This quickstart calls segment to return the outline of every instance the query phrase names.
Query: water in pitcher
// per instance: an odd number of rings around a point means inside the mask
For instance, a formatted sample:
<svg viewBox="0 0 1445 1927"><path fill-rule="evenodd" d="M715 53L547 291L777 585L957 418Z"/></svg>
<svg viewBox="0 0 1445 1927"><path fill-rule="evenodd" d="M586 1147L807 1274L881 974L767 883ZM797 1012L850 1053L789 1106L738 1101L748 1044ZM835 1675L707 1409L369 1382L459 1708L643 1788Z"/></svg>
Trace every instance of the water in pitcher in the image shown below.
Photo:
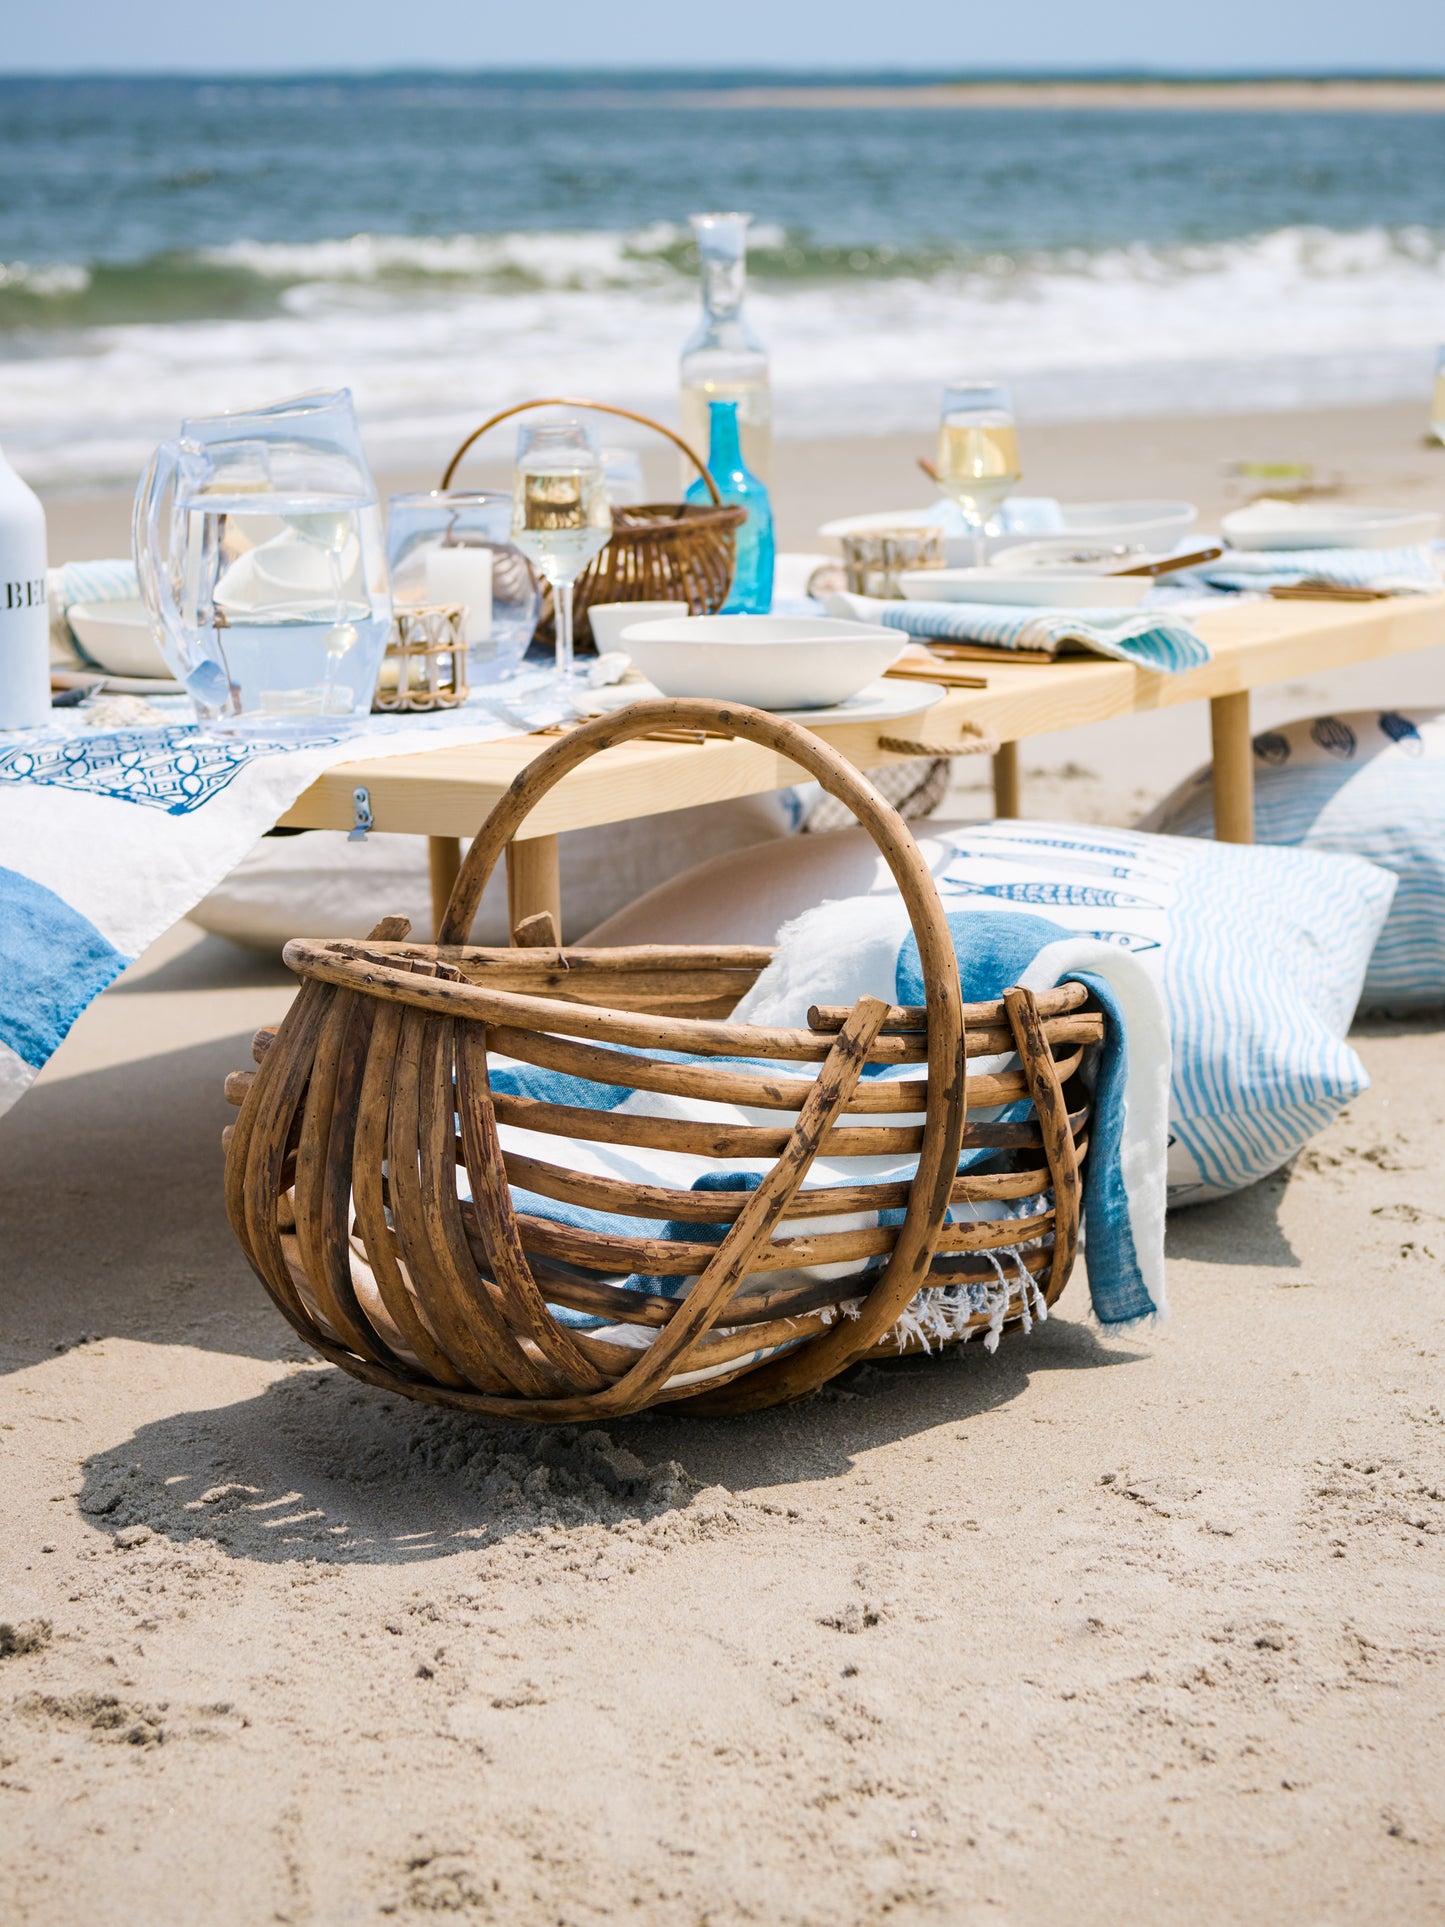
<svg viewBox="0 0 1445 1927"><path fill-rule="evenodd" d="M201 492L178 505L185 540L179 547L176 598L183 624L201 643L205 658L187 679L188 687L198 676L214 687L192 689L195 696L246 724L268 724L290 718L342 717L368 710L385 646L390 606L384 588L367 580L367 559L382 553L381 526L378 505L344 497L266 495L263 508L254 496Z"/></svg>

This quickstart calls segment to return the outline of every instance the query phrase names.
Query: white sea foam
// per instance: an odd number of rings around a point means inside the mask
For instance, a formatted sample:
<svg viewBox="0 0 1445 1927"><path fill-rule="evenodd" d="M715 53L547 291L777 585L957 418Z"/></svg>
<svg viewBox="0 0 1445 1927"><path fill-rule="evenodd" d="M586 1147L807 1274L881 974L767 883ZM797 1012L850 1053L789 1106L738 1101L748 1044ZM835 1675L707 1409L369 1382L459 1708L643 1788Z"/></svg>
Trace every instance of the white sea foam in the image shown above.
<svg viewBox="0 0 1445 1927"><path fill-rule="evenodd" d="M286 245L239 242L204 258L273 283L280 310L258 318L119 325L26 337L23 352L0 361L0 438L26 474L53 485L125 478L184 414L236 406L326 382L352 386L377 459L432 462L486 412L533 393L589 393L675 418L676 357L694 319L695 291L676 264L677 229L661 225L629 233L382 236ZM795 435L929 428L940 383L964 370L1011 378L1024 417L1280 407L1424 395L1432 347L1445 329L1445 235L1423 228L1350 232L1291 227L1249 239L1186 247L970 257L920 272L759 278L749 308L771 351L781 433ZM762 245L786 255L785 237L765 233Z"/></svg>

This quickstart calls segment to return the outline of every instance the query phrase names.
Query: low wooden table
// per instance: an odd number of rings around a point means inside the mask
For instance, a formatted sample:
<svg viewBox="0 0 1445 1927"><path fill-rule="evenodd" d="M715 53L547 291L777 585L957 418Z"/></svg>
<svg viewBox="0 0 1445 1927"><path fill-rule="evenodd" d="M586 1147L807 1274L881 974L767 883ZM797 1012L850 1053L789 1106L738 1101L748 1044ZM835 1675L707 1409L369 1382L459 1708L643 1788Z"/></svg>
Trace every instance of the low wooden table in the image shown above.
<svg viewBox="0 0 1445 1927"><path fill-rule="evenodd" d="M1260 686L1445 642L1445 594L1364 602L1292 601L1223 606L1198 617L1195 625L1214 653L1211 663L1173 678L1095 657L1073 656L1048 664L959 664L987 679L985 688L955 691L901 721L823 726L818 732L863 770L924 754L967 754L992 738L995 809L1000 816L1019 815L1018 742L1033 736L1205 699L1211 703L1216 828L1221 840L1252 841L1253 785L1249 692ZM637 741L587 761L543 800L507 853L510 924L547 910L561 923L557 836L563 832L766 791L798 782L803 772L772 752L738 741L709 740L698 745ZM546 739L520 735L483 744L336 766L322 776L280 821L283 827L350 829L354 822L353 791L365 785L376 831L429 837L433 904L438 916L457 872L461 837L470 835Z"/></svg>

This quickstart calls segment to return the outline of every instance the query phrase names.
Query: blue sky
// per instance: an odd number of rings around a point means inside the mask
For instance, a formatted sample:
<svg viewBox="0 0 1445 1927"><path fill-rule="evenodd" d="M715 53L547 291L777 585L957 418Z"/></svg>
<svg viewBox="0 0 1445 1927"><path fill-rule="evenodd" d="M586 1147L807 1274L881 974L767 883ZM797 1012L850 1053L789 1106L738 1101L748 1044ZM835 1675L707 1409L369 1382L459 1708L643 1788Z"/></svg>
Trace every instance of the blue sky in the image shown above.
<svg viewBox="0 0 1445 1927"><path fill-rule="evenodd" d="M243 7L203 6L195 0L46 0L10 10L4 37L7 72L229 72L573 66L754 67L1058 71L1137 68L1216 72L1445 72L1445 4L1440 0L1372 0L1368 7L1337 0L1202 0L1181 9L1164 0L995 0L969 6L962 0L912 0L899 12L871 0L721 0L713 6L667 0L628 0L620 7L593 0L426 0L417 8L389 0L247 0Z"/></svg>

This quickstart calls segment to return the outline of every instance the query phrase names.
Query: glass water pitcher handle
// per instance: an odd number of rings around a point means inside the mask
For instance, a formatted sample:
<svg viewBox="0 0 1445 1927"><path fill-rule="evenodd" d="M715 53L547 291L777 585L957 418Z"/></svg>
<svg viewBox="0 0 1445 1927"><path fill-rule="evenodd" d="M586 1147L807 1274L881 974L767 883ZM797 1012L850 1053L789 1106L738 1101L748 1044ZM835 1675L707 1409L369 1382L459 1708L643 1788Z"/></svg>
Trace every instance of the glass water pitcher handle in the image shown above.
<svg viewBox="0 0 1445 1927"><path fill-rule="evenodd" d="M161 513L168 491L173 489L187 446L177 441L165 441L156 448L138 485L132 520L132 545L140 592L164 656L197 705L199 716L215 715L227 707L230 692L229 681L220 665L210 658L199 635L187 626L172 591L171 540L175 530L174 508L172 530L165 528Z"/></svg>

